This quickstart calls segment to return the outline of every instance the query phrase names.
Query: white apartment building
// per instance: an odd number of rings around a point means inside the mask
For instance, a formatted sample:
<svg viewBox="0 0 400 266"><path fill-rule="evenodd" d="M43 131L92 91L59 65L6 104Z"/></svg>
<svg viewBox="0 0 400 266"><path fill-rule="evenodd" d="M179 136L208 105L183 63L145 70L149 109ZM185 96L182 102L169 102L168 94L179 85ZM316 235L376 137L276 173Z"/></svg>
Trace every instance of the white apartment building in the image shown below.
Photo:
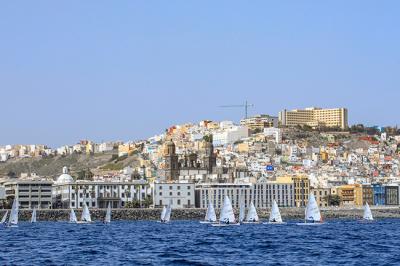
<svg viewBox="0 0 400 266"><path fill-rule="evenodd" d="M109 202L113 208L120 208L125 206L127 202L130 202L135 200L142 202L152 195L150 185L144 180L138 180L126 182L123 182L119 180L99 180L95 181L79 180L75 181L68 173L68 169L64 166L63 173L56 181L53 188L53 203L56 208L82 208L84 200L89 208L107 208Z"/></svg>
<svg viewBox="0 0 400 266"><path fill-rule="evenodd" d="M171 205L172 209L195 208L195 183L154 183L154 193L153 200L155 207L161 207L167 205Z"/></svg>
<svg viewBox="0 0 400 266"><path fill-rule="evenodd" d="M232 205L235 209L240 207L240 202L242 199L247 209L249 207L251 202L253 202L256 208L267 208L272 206L273 199L274 201L275 199L279 206L286 207L291 207L295 206L294 199L294 186L293 182L289 181L282 182L270 181L263 179L254 184L250 183L219 183L197 184L196 187L196 207L201 208L206 208L211 201L215 208L219 209L223 206L224 197L227 196L231 199Z"/></svg>
<svg viewBox="0 0 400 266"><path fill-rule="evenodd" d="M270 128L264 128L264 135L267 136L274 136L275 138L275 142L278 143L282 143L282 130L278 128L272 127Z"/></svg>
<svg viewBox="0 0 400 266"><path fill-rule="evenodd" d="M213 134L213 145L216 146L223 146L227 145L232 144L237 141L242 139L243 138L247 138L249 135L249 131L247 127L243 126L233 126L231 127L226 129L222 131L219 131Z"/></svg>

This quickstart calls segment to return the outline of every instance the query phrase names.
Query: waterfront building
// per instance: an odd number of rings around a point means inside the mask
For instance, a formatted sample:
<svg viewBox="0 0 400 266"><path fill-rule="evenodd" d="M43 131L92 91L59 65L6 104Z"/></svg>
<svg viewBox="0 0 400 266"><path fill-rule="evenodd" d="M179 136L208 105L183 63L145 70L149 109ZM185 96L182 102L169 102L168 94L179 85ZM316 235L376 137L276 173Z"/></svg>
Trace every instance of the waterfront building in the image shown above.
<svg viewBox="0 0 400 266"><path fill-rule="evenodd" d="M191 208L195 208L195 183L163 183L155 182L154 185L154 194L153 199L155 207L161 207L166 205L170 205L174 209Z"/></svg>
<svg viewBox="0 0 400 266"><path fill-rule="evenodd" d="M307 204L310 191L310 181L308 177L306 176L293 176L292 179L294 183L295 207L305 207Z"/></svg>
<svg viewBox="0 0 400 266"><path fill-rule="evenodd" d="M337 188L337 192L339 196L341 199L341 204L344 206L363 206L362 186L359 184L351 184L347 185L343 185Z"/></svg>
<svg viewBox="0 0 400 266"><path fill-rule="evenodd" d="M69 175L67 167L63 167L63 173L56 181L53 187L53 204L55 208L74 208L78 209L82 208L84 201L89 208L107 208L108 204L111 203L112 208L122 208L129 202L136 201L141 204L147 199L152 196L150 186L146 180L122 181L118 179L96 180L92 181L86 180L78 180L76 181Z"/></svg>
<svg viewBox="0 0 400 266"><path fill-rule="evenodd" d="M31 209L35 208L40 209L47 209L51 208L52 204L52 189L53 181L44 180L36 179L20 179L16 180L9 180L4 182L4 186L7 200L11 203L14 198L18 198L19 207L22 209Z"/></svg>
<svg viewBox="0 0 400 266"><path fill-rule="evenodd" d="M317 203L319 207L326 207L329 205L328 200L328 198L331 194L331 189L329 188L311 188L311 193L313 193L315 197Z"/></svg>
<svg viewBox="0 0 400 266"><path fill-rule="evenodd" d="M399 205L399 185L391 184L389 184L384 186L385 190L385 205Z"/></svg>
<svg viewBox="0 0 400 266"><path fill-rule="evenodd" d="M234 208L240 208L240 201L242 200L246 208L249 208L251 202L253 202L256 208L266 208L271 207L274 199L280 207L291 207L295 206L294 201L294 183L291 177L278 177L275 181L267 180L263 177L255 183L246 182L230 183L204 183L196 184L196 207L201 208L206 208L210 202L217 208L221 208L224 200L224 196L228 196L231 200L232 204Z"/></svg>
<svg viewBox="0 0 400 266"><path fill-rule="evenodd" d="M240 204L240 200L244 200L243 201L246 207L250 206L250 202L252 201L252 195L253 185L250 183L201 183L196 185L196 207L201 208L206 208L210 202L213 204L215 209L219 209L223 206L225 196L228 196L230 198L233 208L239 208Z"/></svg>
<svg viewBox="0 0 400 266"><path fill-rule="evenodd" d="M265 178L261 178L254 186L253 192L254 204L256 208L264 208L271 207L274 200L277 202L278 206L283 207L295 207L295 192L294 183L291 177L284 176L282 177L277 177L275 181L266 180Z"/></svg>
<svg viewBox="0 0 400 266"><path fill-rule="evenodd" d="M338 127L342 129L348 128L348 109L344 108L326 109L311 107L313 108L307 108L302 110L298 109L292 110L293 111L284 110L279 113L279 121L282 126L288 126L307 125L313 127L323 126L326 127Z"/></svg>
<svg viewBox="0 0 400 266"><path fill-rule="evenodd" d="M374 205L385 205L385 188L382 184L376 183L374 184L372 184L373 192Z"/></svg>
<svg viewBox="0 0 400 266"><path fill-rule="evenodd" d="M372 186L369 184L364 184L363 183L362 188L363 204L368 203L370 205L374 205L373 190Z"/></svg>

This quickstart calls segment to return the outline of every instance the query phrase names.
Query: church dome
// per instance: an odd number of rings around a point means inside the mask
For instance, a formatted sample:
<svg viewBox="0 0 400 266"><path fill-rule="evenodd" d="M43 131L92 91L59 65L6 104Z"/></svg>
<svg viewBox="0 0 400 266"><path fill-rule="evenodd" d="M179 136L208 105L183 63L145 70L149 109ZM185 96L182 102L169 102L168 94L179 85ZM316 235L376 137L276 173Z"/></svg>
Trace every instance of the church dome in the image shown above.
<svg viewBox="0 0 400 266"><path fill-rule="evenodd" d="M68 169L67 167L63 167L63 172L58 178L56 182L58 184L62 184L73 183L74 181L74 180L68 173Z"/></svg>

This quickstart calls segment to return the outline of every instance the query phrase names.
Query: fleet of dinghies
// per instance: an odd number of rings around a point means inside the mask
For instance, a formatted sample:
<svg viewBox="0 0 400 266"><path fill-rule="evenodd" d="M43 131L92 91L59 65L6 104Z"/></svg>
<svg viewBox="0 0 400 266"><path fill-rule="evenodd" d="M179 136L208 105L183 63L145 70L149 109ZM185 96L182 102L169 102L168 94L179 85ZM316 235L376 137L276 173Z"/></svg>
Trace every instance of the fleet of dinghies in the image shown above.
<svg viewBox="0 0 400 266"><path fill-rule="evenodd" d="M210 224L215 227L236 226L242 224L258 224L260 221L257 211L253 202L251 202L246 216L245 204L241 198L239 207L239 221L236 220L231 201L228 196L225 196L223 205L220 212L220 217L218 221L213 204L209 202L204 221L199 222L203 224ZM297 223L297 225L320 225L324 223L316 200L313 194L310 194L308 202L305 211L304 223ZM18 200L14 199L10 213L8 218L9 211L7 210L0 221L0 225L8 227L18 227L18 213L19 211ZM87 204L83 201L83 208L80 222L78 221L74 209L71 209L69 217L69 223L81 223L85 224L92 223L90 212ZM268 222L263 224L285 224L282 219L277 202L273 200L270 216ZM163 207L161 214L160 221L162 223L168 223L170 222L172 210L171 205ZM364 207L363 221L373 221L373 215L367 202ZM112 212L111 205L109 202L103 223L107 224L111 223L111 214ZM35 224L37 221L37 211L34 207L30 222Z"/></svg>

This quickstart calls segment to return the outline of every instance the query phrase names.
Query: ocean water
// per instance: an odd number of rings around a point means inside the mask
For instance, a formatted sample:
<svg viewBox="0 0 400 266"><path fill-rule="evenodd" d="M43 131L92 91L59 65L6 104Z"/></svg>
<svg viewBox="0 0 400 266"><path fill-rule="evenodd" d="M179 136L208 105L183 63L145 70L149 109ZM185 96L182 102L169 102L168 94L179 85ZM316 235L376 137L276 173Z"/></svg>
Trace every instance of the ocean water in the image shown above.
<svg viewBox="0 0 400 266"><path fill-rule="evenodd" d="M22 222L18 228L0 228L0 265L340 265L400 265L400 220L388 219L369 223L362 223L355 221L331 221L321 226L298 226L291 222L286 225L247 225L217 228L191 221L174 221L169 224L162 224L155 222L114 222L110 225L95 224L87 225L80 225L57 222L41 222L34 225Z"/></svg>

